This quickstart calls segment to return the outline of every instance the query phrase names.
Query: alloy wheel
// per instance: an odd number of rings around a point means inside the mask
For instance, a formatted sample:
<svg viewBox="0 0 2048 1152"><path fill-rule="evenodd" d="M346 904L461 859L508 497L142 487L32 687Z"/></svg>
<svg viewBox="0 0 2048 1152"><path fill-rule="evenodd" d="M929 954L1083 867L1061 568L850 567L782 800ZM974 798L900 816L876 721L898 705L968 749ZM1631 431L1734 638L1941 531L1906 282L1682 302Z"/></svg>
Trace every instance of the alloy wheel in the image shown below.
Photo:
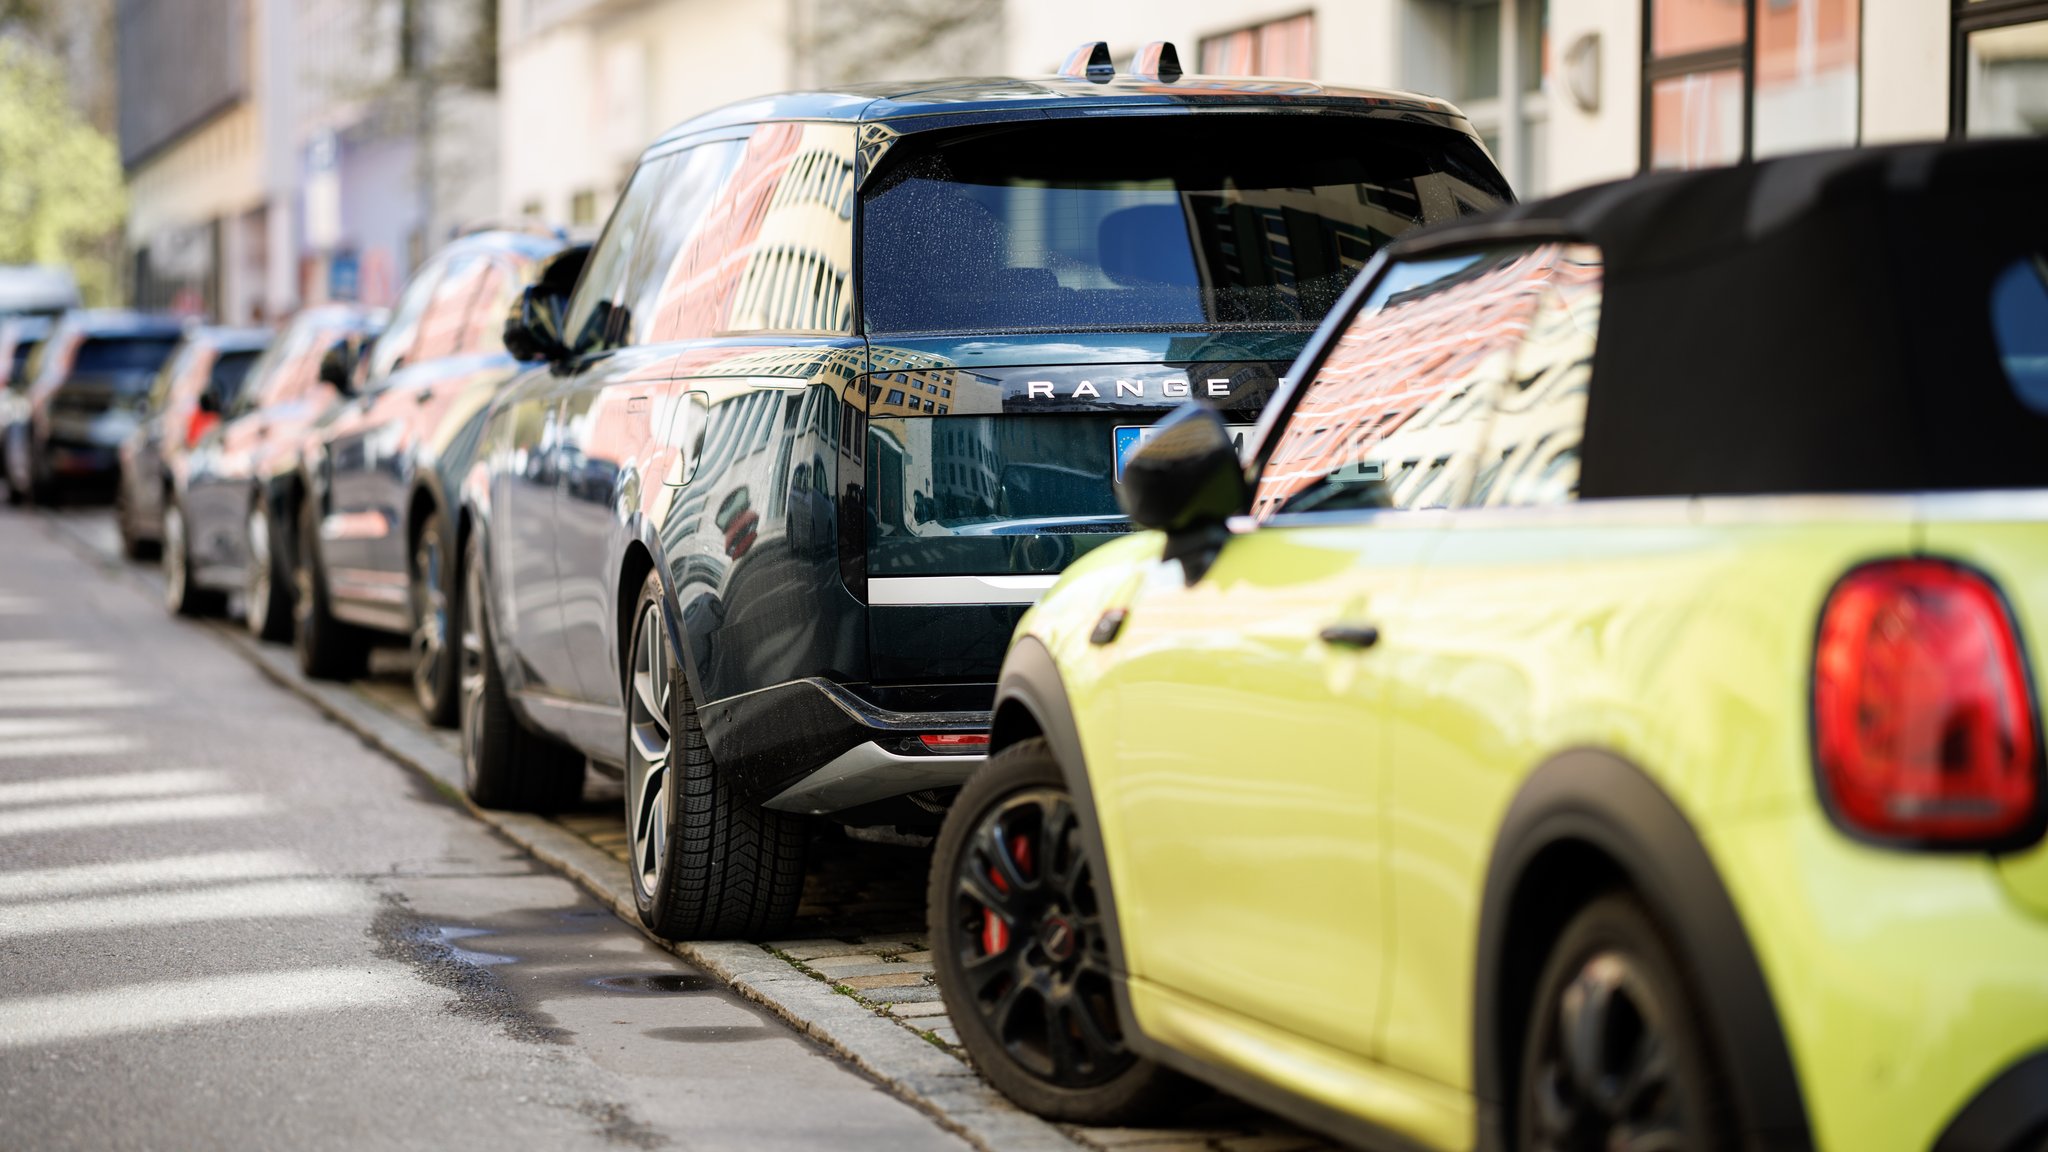
<svg viewBox="0 0 2048 1152"><path fill-rule="evenodd" d="M486 669L484 593L480 559L472 541L470 558L463 571L462 624L460 643L459 721L465 781L471 796L477 794L479 758L481 749Z"/></svg>
<svg viewBox="0 0 2048 1152"><path fill-rule="evenodd" d="M1116 1014L1105 933L1074 806L1064 792L1048 787L1015 793L984 814L961 853L953 881L952 913L961 927L959 963L964 991L1013 1060L1041 1079L1063 1087L1086 1088L1112 1081L1136 1061L1124 1043Z"/></svg>
<svg viewBox="0 0 2048 1152"><path fill-rule="evenodd" d="M1532 1152L1678 1152L1691 1146L1666 1022L1650 981L1631 956L1608 948L1589 955L1544 1014L1538 1058L1526 1093Z"/></svg>
<svg viewBox="0 0 2048 1152"><path fill-rule="evenodd" d="M261 635L269 617L272 589L271 543L268 520L259 507L251 510L248 520L247 535L249 549L247 579L244 611L246 625L252 633Z"/></svg>
<svg viewBox="0 0 2048 1152"><path fill-rule="evenodd" d="M626 795L630 869L643 899L651 901L661 889L665 868L670 812L675 797L669 767L674 746L670 708L672 685L663 617L658 603L645 605L635 637L629 698L628 763Z"/></svg>
<svg viewBox="0 0 2048 1152"><path fill-rule="evenodd" d="M185 528L182 513L176 504L169 504L164 511L163 530L163 560L165 580L165 604L174 612L179 610L186 600L186 586L188 578Z"/></svg>
<svg viewBox="0 0 2048 1152"><path fill-rule="evenodd" d="M411 640L413 678L416 695L423 704L439 694L446 645L449 617L444 581L443 561L438 534L431 526L422 535L415 552L411 586L415 624Z"/></svg>

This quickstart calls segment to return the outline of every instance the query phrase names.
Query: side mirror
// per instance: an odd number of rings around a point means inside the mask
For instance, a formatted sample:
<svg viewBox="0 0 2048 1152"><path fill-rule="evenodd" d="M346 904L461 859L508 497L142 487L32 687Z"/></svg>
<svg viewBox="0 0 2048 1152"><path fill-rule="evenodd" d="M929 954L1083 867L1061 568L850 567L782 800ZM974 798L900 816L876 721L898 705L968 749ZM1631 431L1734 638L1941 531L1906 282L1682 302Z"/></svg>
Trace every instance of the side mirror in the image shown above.
<svg viewBox="0 0 2048 1152"><path fill-rule="evenodd" d="M1231 434L1219 413L1201 404L1189 404L1168 415L1157 424L1155 434L1126 462L1119 498L1126 513L1139 526L1162 531L1168 535L1167 557L1182 560L1192 584L1221 545L1227 519L1249 512L1251 494Z"/></svg>
<svg viewBox="0 0 2048 1152"><path fill-rule="evenodd" d="M590 244L579 244L562 249L543 264L533 283L525 288L509 309L503 332L504 343L509 353L522 362L555 361L567 358L573 350L563 329L570 299L590 254Z"/></svg>
<svg viewBox="0 0 2048 1152"><path fill-rule="evenodd" d="M348 337L335 342L323 355L319 367L319 380L335 388L337 392L345 396L354 393L354 372L358 351L356 342Z"/></svg>
<svg viewBox="0 0 2048 1152"><path fill-rule="evenodd" d="M222 407L219 397L214 389L210 386L201 390L197 399L197 408L200 412L216 416L220 414Z"/></svg>

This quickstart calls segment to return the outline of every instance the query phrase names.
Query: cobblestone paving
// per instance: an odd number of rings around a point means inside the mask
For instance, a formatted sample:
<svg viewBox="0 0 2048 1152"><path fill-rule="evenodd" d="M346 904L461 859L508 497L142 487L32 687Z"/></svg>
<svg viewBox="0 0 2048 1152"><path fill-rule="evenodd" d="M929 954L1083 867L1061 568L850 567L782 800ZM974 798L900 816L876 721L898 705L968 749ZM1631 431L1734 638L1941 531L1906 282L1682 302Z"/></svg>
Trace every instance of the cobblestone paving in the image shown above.
<svg viewBox="0 0 2048 1152"><path fill-rule="evenodd" d="M774 955L965 1061L959 1037L942 1004L925 935L925 884L931 862L929 849L855 841L827 825L814 842L802 900L789 937L763 945ZM1172 1128L1063 1128L1079 1142L1109 1152L1334 1152L1335 1145L1235 1100L1217 1096L1197 1105ZM555 822L623 862L627 856L621 783L593 770L578 810L555 817ZM357 690L401 718L418 722L403 650L379 650L373 662L373 677L357 683ZM435 733L451 751L459 751L454 732Z"/></svg>

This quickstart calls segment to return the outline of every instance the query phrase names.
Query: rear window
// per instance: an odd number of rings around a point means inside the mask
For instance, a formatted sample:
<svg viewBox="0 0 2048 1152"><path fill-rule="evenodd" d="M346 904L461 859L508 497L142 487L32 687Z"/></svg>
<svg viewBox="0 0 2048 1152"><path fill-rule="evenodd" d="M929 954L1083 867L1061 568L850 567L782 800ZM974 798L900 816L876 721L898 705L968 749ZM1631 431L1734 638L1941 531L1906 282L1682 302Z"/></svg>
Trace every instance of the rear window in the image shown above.
<svg viewBox="0 0 2048 1152"><path fill-rule="evenodd" d="M1491 164L1471 138L1442 128L1338 115L1197 114L1029 124L955 135L936 143L906 141L863 199L861 230L864 320L869 333L894 335L954 331L1313 327L1381 245L1417 226L1484 210L1508 198Z"/></svg>
<svg viewBox="0 0 2048 1152"><path fill-rule="evenodd" d="M1991 298L1993 329L2002 368L2007 379L2022 403L2035 414L2048 415L2048 259L2035 253L2011 263L1994 281Z"/></svg>
<svg viewBox="0 0 2048 1152"><path fill-rule="evenodd" d="M88 377L112 380L118 389L139 394L147 391L154 375L162 366L178 343L178 336L172 335L157 337L88 337L78 348L71 370L72 378Z"/></svg>

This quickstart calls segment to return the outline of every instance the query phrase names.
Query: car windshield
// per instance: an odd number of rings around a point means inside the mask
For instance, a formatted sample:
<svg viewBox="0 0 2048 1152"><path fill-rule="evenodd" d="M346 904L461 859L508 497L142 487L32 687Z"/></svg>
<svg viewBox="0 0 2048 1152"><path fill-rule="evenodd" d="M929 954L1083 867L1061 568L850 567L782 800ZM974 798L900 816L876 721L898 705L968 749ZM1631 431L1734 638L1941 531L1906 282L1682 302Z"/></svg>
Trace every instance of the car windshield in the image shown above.
<svg viewBox="0 0 2048 1152"><path fill-rule="evenodd" d="M79 347L71 368L72 378L90 378L111 381L118 391L139 394L147 392L153 377L176 346L179 338L175 335L126 337L88 337Z"/></svg>
<svg viewBox="0 0 2048 1152"><path fill-rule="evenodd" d="M910 140L864 195L861 220L865 325L872 334L1007 330L1312 328L1381 245L1421 224L1481 211L1507 196L1476 141L1443 128L1335 115L1200 114L1036 123L949 137L934 145Z"/></svg>

